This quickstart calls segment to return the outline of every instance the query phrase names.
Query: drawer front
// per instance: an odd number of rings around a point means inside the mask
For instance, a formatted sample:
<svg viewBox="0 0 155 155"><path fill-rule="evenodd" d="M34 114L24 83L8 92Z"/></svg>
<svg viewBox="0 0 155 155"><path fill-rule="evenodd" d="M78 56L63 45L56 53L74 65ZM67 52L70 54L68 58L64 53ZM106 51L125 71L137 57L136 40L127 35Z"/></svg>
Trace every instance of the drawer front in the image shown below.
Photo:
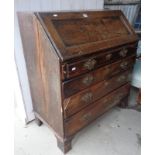
<svg viewBox="0 0 155 155"><path fill-rule="evenodd" d="M94 103L89 106L88 106L76 114L72 116L72 117L65 121L65 132L66 136L70 136L74 134L88 124L99 116L113 106L119 103L121 100L122 99L128 95L129 91L129 84L125 85L116 90Z"/></svg>
<svg viewBox="0 0 155 155"><path fill-rule="evenodd" d="M72 115L77 112L81 109L89 104L90 104L99 99L108 93L117 88L130 81L129 80L131 71L127 71L122 74L120 74L117 76L111 78L111 79L103 81L89 88L82 91L81 92L70 97L65 99L64 102L64 113L65 118L66 118Z"/></svg>
<svg viewBox="0 0 155 155"><path fill-rule="evenodd" d="M93 57L93 56L87 59L82 60L75 62L66 64L66 71L64 71L66 79L68 79L84 73L88 72L97 68L111 63L125 58L129 56L137 54L136 53L136 48L131 46L126 48L124 47L120 49L116 49L116 50L111 52L107 52L103 54L99 54L99 55Z"/></svg>
<svg viewBox="0 0 155 155"><path fill-rule="evenodd" d="M64 97L66 98L82 90L83 89L89 87L87 86L92 86L94 84L106 79L110 78L115 75L119 73L128 69L132 68L135 61L135 56L133 56L128 58L117 62L113 63L109 65L107 65L89 73L81 76L80 77L69 80L63 83L63 89Z"/></svg>

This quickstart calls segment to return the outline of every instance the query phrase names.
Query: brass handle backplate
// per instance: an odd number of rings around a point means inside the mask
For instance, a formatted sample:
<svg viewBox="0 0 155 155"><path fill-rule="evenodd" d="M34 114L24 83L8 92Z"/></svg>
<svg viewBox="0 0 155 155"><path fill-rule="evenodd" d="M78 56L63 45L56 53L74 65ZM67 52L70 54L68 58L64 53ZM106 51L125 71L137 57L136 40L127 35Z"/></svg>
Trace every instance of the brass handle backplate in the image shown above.
<svg viewBox="0 0 155 155"><path fill-rule="evenodd" d="M120 66L122 69L126 69L128 65L128 62L122 62L120 65Z"/></svg>
<svg viewBox="0 0 155 155"><path fill-rule="evenodd" d="M90 121L92 119L92 115L90 111L89 113L88 113L84 115L83 114L82 121Z"/></svg>
<svg viewBox="0 0 155 155"><path fill-rule="evenodd" d="M92 75L89 75L85 77L82 82L84 82L82 83L88 86L92 83L94 79Z"/></svg>
<svg viewBox="0 0 155 155"><path fill-rule="evenodd" d="M123 48L119 53L120 56L125 57L127 55L128 51L126 48Z"/></svg>
<svg viewBox="0 0 155 155"><path fill-rule="evenodd" d="M89 59L88 61L84 63L84 68L89 69L87 70L92 70L94 67L96 63L96 60L94 59Z"/></svg>
<svg viewBox="0 0 155 155"><path fill-rule="evenodd" d="M127 77L123 75L118 78L117 79L118 82L121 82L125 80L126 78Z"/></svg>
<svg viewBox="0 0 155 155"><path fill-rule="evenodd" d="M84 94L81 99L83 101L87 103L92 101L93 96L91 92L87 92L89 93Z"/></svg>

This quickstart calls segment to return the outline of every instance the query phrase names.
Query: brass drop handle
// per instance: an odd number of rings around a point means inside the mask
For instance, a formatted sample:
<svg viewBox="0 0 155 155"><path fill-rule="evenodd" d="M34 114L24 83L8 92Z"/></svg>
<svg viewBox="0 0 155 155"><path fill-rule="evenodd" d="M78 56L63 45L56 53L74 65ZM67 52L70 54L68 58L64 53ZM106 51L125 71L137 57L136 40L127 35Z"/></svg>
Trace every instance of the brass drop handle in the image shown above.
<svg viewBox="0 0 155 155"><path fill-rule="evenodd" d="M106 56L106 60L110 60L112 56L112 54L107 54Z"/></svg>
<svg viewBox="0 0 155 155"><path fill-rule="evenodd" d="M87 70L92 70L94 67L96 63L96 60L94 59L88 59L88 61L84 63L84 68L89 69Z"/></svg>
<svg viewBox="0 0 155 155"><path fill-rule="evenodd" d="M88 86L93 82L94 78L92 75L89 75L85 77L82 81L82 83L86 85L87 86Z"/></svg>
<svg viewBox="0 0 155 155"><path fill-rule="evenodd" d="M128 65L128 62L122 62L120 65L120 66L122 69L126 69Z"/></svg>
<svg viewBox="0 0 155 155"><path fill-rule="evenodd" d="M84 94L81 99L83 101L87 103L92 101L93 96L91 92L87 92L89 93Z"/></svg>
<svg viewBox="0 0 155 155"><path fill-rule="evenodd" d="M119 82L121 82L125 80L126 78L127 77L123 75L121 76L116 80Z"/></svg>
<svg viewBox="0 0 155 155"><path fill-rule="evenodd" d="M89 113L88 113L84 115L83 114L82 121L90 121L92 119L92 115L90 111Z"/></svg>
<svg viewBox="0 0 155 155"><path fill-rule="evenodd" d="M125 57L127 55L128 51L126 48L123 48L119 53L120 56Z"/></svg>

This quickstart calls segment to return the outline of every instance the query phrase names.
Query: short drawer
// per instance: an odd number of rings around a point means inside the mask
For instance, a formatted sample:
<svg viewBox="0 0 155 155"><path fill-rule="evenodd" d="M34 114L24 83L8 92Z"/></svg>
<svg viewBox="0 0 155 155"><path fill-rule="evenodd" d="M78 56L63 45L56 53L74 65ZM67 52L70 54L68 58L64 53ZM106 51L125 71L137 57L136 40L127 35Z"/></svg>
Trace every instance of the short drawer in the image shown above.
<svg viewBox="0 0 155 155"><path fill-rule="evenodd" d="M65 69L67 69L63 71L65 79L69 79L73 77L77 76L90 71L100 67L111 63L125 58L129 56L137 54L136 53L136 46L131 45L133 46L129 46L116 49L112 51L103 52L102 54L97 54L99 55L92 56L86 59L81 60L68 63L67 62Z"/></svg>
<svg viewBox="0 0 155 155"><path fill-rule="evenodd" d="M63 89L64 97L66 98L80 91L101 81L112 77L113 76L121 72L129 69L133 67L135 60L135 56L130 56L132 57L127 58L111 64L105 66L95 70L89 73L83 75L79 77L71 79L72 80L68 80L64 82L63 83Z"/></svg>
<svg viewBox="0 0 155 155"><path fill-rule="evenodd" d="M67 136L70 136L74 134L85 126L89 124L92 121L105 112L110 108L119 103L120 103L121 100L128 95L129 91L129 85L125 85L116 90L106 96L102 98L96 102L89 106L88 106L76 114L72 116L72 117L65 121L65 132Z"/></svg>
<svg viewBox="0 0 155 155"><path fill-rule="evenodd" d="M64 114L65 118L66 118L72 115L80 110L84 107L90 104L99 99L108 93L117 88L118 88L124 84L128 82L129 82L131 73L131 71L127 71L122 74L120 74L111 78L111 79L103 81L86 89L85 89L79 93L76 94L68 98L64 99L64 103L63 101L64 107Z"/></svg>

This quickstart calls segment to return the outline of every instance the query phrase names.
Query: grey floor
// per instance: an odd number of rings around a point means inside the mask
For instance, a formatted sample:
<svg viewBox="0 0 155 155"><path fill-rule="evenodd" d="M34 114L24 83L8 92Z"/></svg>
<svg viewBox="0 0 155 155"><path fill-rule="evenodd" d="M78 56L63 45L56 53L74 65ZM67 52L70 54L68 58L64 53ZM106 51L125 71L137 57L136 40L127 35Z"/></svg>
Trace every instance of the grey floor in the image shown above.
<svg viewBox="0 0 155 155"><path fill-rule="evenodd" d="M141 139L141 130L140 132L141 124L141 113L135 110L129 109L122 109L115 107L96 120L96 121L84 129L76 135L72 142L72 150L66 154L69 155L140 155L141 145L140 147ZM15 155L62 155L61 151L57 147L56 140L52 132L44 125L39 127L33 122L25 126L20 119L16 114L15 121Z"/></svg>

